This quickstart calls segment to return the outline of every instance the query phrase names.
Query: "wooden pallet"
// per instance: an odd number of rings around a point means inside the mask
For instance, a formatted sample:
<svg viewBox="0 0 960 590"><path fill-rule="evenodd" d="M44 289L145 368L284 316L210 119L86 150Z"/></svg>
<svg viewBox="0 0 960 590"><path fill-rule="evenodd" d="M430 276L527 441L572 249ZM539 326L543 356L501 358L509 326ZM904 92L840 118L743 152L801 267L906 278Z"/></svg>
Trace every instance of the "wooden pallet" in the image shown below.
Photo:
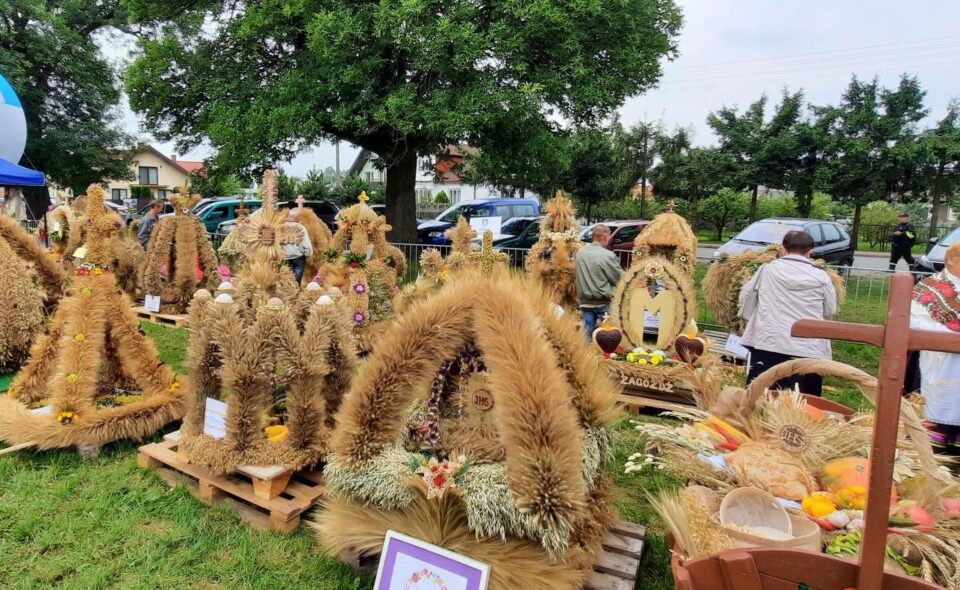
<svg viewBox="0 0 960 590"><path fill-rule="evenodd" d="M645 526L623 521L617 521L602 540L603 551L598 558L589 577L584 583L583 590L632 590L635 585L644 548L645 538ZM377 554L360 554L354 551L348 550L340 553L337 558L355 569L366 572L371 575L376 575L379 559Z"/></svg>
<svg viewBox="0 0 960 590"><path fill-rule="evenodd" d="M177 454L178 436L168 436L162 442L148 444L140 447L137 462L142 467L152 469L172 486L184 484L201 500L229 507L244 521L259 529L270 529L282 533L293 532L299 525L302 513L319 502L325 494L325 480L319 471L308 471L294 472L278 467L261 468L255 467L245 467L228 476L216 476L204 467L190 464Z"/></svg>
<svg viewBox="0 0 960 590"><path fill-rule="evenodd" d="M134 308L139 318L149 321L152 323L176 327L188 327L188 323L189 319L187 315L167 314L151 312L142 307Z"/></svg>

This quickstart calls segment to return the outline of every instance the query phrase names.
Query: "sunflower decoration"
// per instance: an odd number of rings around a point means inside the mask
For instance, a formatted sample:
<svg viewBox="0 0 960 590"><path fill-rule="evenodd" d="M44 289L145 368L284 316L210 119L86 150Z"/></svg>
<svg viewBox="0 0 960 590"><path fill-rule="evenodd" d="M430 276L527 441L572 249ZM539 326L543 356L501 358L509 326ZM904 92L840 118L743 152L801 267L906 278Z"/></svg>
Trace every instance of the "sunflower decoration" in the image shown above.
<svg viewBox="0 0 960 590"><path fill-rule="evenodd" d="M766 440L786 452L798 457L809 467L815 470L832 459L856 454L869 447L871 432L869 425L859 423L866 419L864 415L846 421L841 418L832 417L823 411L808 404L802 394L796 390L767 392L762 397L757 414Z"/></svg>
<svg viewBox="0 0 960 590"><path fill-rule="evenodd" d="M271 169L264 172L262 192L262 204L259 214L247 217L234 231L242 250L249 252L260 252L265 254L272 260L284 260L283 244L300 243L303 238L304 229L300 226L286 223L290 212L277 206L277 170Z"/></svg>

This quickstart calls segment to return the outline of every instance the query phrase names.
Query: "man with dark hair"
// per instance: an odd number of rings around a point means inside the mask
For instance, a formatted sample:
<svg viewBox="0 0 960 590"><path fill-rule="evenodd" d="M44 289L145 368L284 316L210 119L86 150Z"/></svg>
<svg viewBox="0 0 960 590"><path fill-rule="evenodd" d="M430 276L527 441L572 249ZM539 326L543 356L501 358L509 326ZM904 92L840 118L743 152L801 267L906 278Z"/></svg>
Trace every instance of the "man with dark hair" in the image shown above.
<svg viewBox="0 0 960 590"><path fill-rule="evenodd" d="M616 286L622 274L617 255L606 248L612 234L608 226L597 223L592 232L592 243L581 248L575 255L575 280L586 339L590 342L598 320L607 312Z"/></svg>
<svg viewBox="0 0 960 590"><path fill-rule="evenodd" d="M795 338L790 335L793 324L800 319L826 319L837 313L837 296L831 279L825 271L809 259L814 245L812 237L804 231L790 231L783 238L780 257L761 266L740 292L740 317L748 321L741 343L751 352L747 379L748 383L769 368L796 358L810 358L831 359L832 355L830 340ZM777 388L786 389L798 386L803 393L820 396L822 389L822 377L816 373L785 378L777 383Z"/></svg>
<svg viewBox="0 0 960 590"><path fill-rule="evenodd" d="M145 216L141 219L138 231L138 239L141 245L146 248L151 236L152 231L158 220L164 208L164 202L160 200L156 200L151 204L151 208Z"/></svg>
<svg viewBox="0 0 960 590"><path fill-rule="evenodd" d="M894 228L892 236L892 250L889 265L889 270L895 270L898 263L901 258L908 263L910 270L914 267L915 261L912 255L912 249L916 240L916 236L914 226L909 222L909 213L903 212L898 217L898 222Z"/></svg>

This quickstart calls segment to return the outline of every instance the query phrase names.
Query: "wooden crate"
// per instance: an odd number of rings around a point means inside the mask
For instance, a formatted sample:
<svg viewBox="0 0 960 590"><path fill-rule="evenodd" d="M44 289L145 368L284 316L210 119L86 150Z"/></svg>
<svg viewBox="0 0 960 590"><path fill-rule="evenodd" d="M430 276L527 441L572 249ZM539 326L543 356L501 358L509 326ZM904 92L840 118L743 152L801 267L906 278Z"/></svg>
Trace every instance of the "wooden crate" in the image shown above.
<svg viewBox="0 0 960 590"><path fill-rule="evenodd" d="M618 520L602 540L603 550L593 567L593 572L583 585L583 590L632 590L635 585L644 548L645 526ZM348 550L337 556L340 560L356 569L375 576L379 560L379 555L362 554Z"/></svg>
<svg viewBox="0 0 960 590"><path fill-rule="evenodd" d="M144 320L150 321L152 323L176 327L188 327L188 323L189 319L187 315L166 314L151 312L142 307L136 307L135 311L138 317Z"/></svg>
<svg viewBox="0 0 960 590"><path fill-rule="evenodd" d="M177 454L178 437L168 435L162 442L148 444L140 447L137 462L142 467L152 469L171 485L185 484L200 500L229 507L244 521L259 529L270 529L282 533L290 533L299 526L302 513L319 502L325 494L325 482L321 473L313 470L294 472L277 467L266 468L246 467L233 474L225 476L219 476L200 466L190 464Z"/></svg>

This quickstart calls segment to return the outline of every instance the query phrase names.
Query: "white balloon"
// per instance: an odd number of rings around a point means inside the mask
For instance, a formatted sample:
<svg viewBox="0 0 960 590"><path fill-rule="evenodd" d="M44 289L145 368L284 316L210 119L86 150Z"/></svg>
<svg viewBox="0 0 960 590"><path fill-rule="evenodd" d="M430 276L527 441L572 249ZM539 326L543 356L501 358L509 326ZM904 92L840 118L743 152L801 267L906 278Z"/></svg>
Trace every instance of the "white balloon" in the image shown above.
<svg viewBox="0 0 960 590"><path fill-rule="evenodd" d="M0 157L14 163L18 163L24 151L26 143L27 131L25 115L20 102L14 90L4 77L0 74L0 127L3 131L0 135Z"/></svg>

